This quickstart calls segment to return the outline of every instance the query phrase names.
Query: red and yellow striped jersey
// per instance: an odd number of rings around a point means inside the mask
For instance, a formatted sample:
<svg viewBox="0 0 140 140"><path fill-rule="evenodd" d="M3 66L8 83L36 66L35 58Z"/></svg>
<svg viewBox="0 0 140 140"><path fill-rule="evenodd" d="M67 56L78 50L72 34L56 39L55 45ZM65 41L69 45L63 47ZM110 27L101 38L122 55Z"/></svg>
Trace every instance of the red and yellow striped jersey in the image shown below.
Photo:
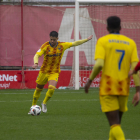
<svg viewBox="0 0 140 140"><path fill-rule="evenodd" d="M39 54L37 55L42 56L44 53L44 60L42 65L40 69L41 72L44 73L60 73L60 64L64 51L72 46L72 42L59 42L58 40L57 44L58 43L56 47L54 48L51 46L49 42L44 43L39 50L38 50L36 54Z"/></svg>

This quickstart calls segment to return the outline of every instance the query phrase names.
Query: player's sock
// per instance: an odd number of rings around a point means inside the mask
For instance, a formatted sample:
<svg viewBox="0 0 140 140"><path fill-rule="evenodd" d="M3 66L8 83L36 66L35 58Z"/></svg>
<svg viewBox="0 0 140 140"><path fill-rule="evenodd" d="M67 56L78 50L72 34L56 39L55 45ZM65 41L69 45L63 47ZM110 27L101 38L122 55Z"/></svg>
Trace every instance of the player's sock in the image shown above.
<svg viewBox="0 0 140 140"><path fill-rule="evenodd" d="M36 105L38 99L39 99L41 92L43 89L40 89L36 87L36 89L33 95L33 98L32 105Z"/></svg>
<svg viewBox="0 0 140 140"><path fill-rule="evenodd" d="M113 136L111 132L111 128L110 130L109 135L109 140L115 140L115 138Z"/></svg>
<svg viewBox="0 0 140 140"><path fill-rule="evenodd" d="M45 99L43 100L43 104L46 104L47 102L52 96L55 90L55 86L49 85L48 90L46 93Z"/></svg>
<svg viewBox="0 0 140 140"><path fill-rule="evenodd" d="M114 137L115 139L116 140L125 140L125 137L120 125L119 124L115 124L111 126L111 130L109 131L111 131L111 135L110 135L112 138L111 140L115 140L113 139Z"/></svg>

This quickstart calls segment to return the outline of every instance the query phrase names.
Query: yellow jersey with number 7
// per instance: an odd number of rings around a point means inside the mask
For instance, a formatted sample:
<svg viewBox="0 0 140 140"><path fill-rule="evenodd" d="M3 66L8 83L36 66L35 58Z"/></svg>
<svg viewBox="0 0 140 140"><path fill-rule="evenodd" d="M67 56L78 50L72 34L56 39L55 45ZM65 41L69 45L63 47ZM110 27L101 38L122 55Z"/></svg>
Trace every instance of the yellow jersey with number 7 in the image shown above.
<svg viewBox="0 0 140 140"><path fill-rule="evenodd" d="M130 64L135 61L137 62L139 61L137 53L137 49L136 44L133 40L123 35L119 34L109 34L107 35L102 37L98 39L96 46L95 55L95 60L99 58L102 59L104 59L104 66L102 71L102 75L100 83L100 95L129 95L129 90L130 78L129 80L128 75L130 68Z"/></svg>

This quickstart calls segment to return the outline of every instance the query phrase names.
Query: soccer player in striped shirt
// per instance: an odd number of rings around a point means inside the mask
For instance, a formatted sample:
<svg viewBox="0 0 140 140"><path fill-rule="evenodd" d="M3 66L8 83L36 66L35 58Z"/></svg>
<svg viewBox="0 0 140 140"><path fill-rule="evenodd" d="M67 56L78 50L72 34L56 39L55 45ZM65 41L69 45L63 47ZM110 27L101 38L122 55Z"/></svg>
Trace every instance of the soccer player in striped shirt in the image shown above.
<svg viewBox="0 0 140 140"><path fill-rule="evenodd" d="M48 83L48 90L46 93L46 95L42 103L42 110L45 114L47 112L47 108L46 105L47 101L51 98L55 90L57 84L60 71L60 64L64 51L69 48L72 47L80 45L92 39L93 35L90 36L86 39L80 40L73 42L59 42L58 39L58 34L56 31L52 31L50 34L50 41L47 42L43 44L39 50L37 52L34 57L34 63L33 67L35 70L38 66L38 61L40 56L44 55L44 60L39 72L39 74L36 81L37 85L35 91L33 95L33 98L32 105L36 105L38 99L39 99L42 89L43 91L44 85ZM27 114L30 114L30 110L29 113Z"/></svg>
<svg viewBox="0 0 140 140"><path fill-rule="evenodd" d="M130 64L133 70L139 61L137 53L137 48L135 42L131 39L125 36L120 34L121 26L121 21L119 17L115 16L112 16L107 19L107 29L109 32L109 34L102 37L98 39L96 46L95 54L95 58L96 62L94 66L91 74L88 81L85 86L85 92L88 93L88 90L93 80L101 70L102 68L102 74L100 84L100 89L99 93L100 97L101 110L105 113L107 118L110 125L110 127L109 140L125 140L125 137L123 131L121 127L121 121L123 113L127 111L128 110L127 105L129 93L129 88L130 80L128 76L128 75L130 68ZM138 74L134 75L133 74L134 83L135 81L136 92L133 98L133 103L135 107L139 102L140 98L140 82Z"/></svg>

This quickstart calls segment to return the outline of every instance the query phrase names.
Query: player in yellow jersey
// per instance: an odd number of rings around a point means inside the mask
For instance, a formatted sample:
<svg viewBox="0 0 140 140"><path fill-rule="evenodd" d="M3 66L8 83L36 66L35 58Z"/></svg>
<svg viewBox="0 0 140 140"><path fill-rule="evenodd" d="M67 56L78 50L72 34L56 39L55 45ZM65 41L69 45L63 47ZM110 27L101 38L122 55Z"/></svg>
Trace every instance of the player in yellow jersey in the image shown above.
<svg viewBox="0 0 140 140"><path fill-rule="evenodd" d="M43 44L39 50L37 52L34 57L34 63L33 67L35 70L38 66L38 61L40 56L44 55L44 60L42 66L41 66L39 74L36 81L37 84L36 89L33 95L33 98L32 105L36 105L37 101L39 99L42 89L43 91L44 85L48 83L48 90L44 99L42 103L42 110L45 114L47 112L47 108L46 105L47 101L51 98L53 94L57 84L60 71L60 64L64 51L69 48L72 47L80 45L92 39L93 35L90 36L86 39L73 42L59 42L58 39L58 34L56 31L52 31L50 34L50 41L47 42ZM27 114L30 114L30 110L29 113Z"/></svg>
<svg viewBox="0 0 140 140"><path fill-rule="evenodd" d="M123 113L127 111L127 104L129 92L129 88L130 80L128 76L129 71L131 66L133 70L139 60L138 58L136 45L134 41L131 39L125 36L120 34L121 26L121 21L119 17L115 16L112 16L107 19L107 29L109 32L109 34L102 37L98 39L96 46L95 54L95 58L96 62L94 66L91 74L88 81L85 86L85 92L88 93L88 90L92 82L92 81L98 74L101 70L102 68L102 74L101 78L99 91L101 108L102 112L105 112L106 115L110 126L109 140L125 140L125 137L123 132L121 128L121 120ZM134 74L133 77L135 84L136 90L136 94L134 95L133 102L135 107L139 102L140 98L140 83L138 74Z"/></svg>

